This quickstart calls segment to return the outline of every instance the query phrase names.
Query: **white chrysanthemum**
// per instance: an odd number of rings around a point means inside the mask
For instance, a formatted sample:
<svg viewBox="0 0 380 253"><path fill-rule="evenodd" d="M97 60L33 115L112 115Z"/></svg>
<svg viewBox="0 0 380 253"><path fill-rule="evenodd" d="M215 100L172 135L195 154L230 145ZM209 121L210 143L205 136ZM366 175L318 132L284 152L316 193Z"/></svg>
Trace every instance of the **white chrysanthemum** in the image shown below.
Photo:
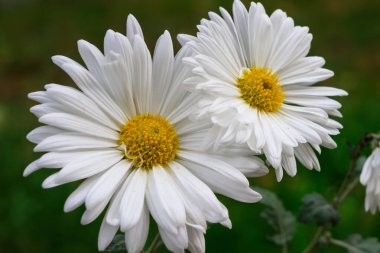
<svg viewBox="0 0 380 253"><path fill-rule="evenodd" d="M312 38L307 27L294 26L294 21L281 10L277 10L269 17L261 4L252 3L248 11L240 1L236 0L233 5L233 19L225 9L220 9L222 17L213 12L209 13L210 20L203 19L198 27L197 37L182 34L178 37L181 43L189 45L195 53L184 61L193 68L194 76L184 82L191 91L199 93L203 96L199 103L200 108L197 114L211 119L214 124L211 136L216 146L228 142L247 143L252 151L265 154L269 162L276 170L277 179L281 180L284 169L291 177L296 174L296 158L309 169L320 169L318 160L313 150L320 152L320 146L331 148L337 147L330 135L337 135L342 126L337 122L329 118L329 115L341 116L338 110L342 105L327 97L348 95L344 90L327 87L311 87L315 83L332 77L334 73L321 67L326 63L322 57L307 57Z"/></svg>
<svg viewBox="0 0 380 253"><path fill-rule="evenodd" d="M378 146L367 159L364 164L360 177L360 181L362 185L366 186L365 209L366 211L370 211L373 214L375 214L377 209L380 211L380 149Z"/></svg>
<svg viewBox="0 0 380 253"><path fill-rule="evenodd" d="M207 222L219 223L231 227L227 209L216 197L213 192L219 193L244 202L256 202L262 197L249 187L249 183L243 174L254 176L264 175L268 170L261 161L238 147L222 150L218 154L200 151L199 142L204 139L210 125L206 122L193 122L188 120L189 114L193 113L198 98L183 89L183 80L189 76L189 70L182 65L182 58L188 55L186 47L174 57L171 37L166 31L157 42L153 60L143 39L141 28L133 16L129 16L127 23L127 36L111 31L107 32L104 43L104 55L94 46L82 40L78 42L79 51L88 69L64 56L54 56L52 60L72 78L80 90L56 84L48 84L45 91L31 93L28 97L40 103L30 109L46 125L33 130L27 138L37 144L35 152L48 152L25 168L24 176L40 168L63 168L43 181L43 187L48 188L79 180L84 180L66 201L64 211L71 211L84 203L87 208L80 223L88 224L98 217L108 205L100 230L98 245L100 250L105 250L119 229L125 233L127 252L136 253L143 249L149 231L149 213L157 223L160 234L167 248L174 252L182 252L186 248L193 252L205 252L204 235Z"/></svg>

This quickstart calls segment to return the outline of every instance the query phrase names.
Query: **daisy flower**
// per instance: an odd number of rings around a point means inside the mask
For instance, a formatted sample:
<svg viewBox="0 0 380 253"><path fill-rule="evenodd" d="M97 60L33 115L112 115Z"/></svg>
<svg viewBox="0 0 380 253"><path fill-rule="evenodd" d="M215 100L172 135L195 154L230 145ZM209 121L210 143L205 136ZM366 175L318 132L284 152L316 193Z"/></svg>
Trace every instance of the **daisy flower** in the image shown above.
<svg viewBox="0 0 380 253"><path fill-rule="evenodd" d="M206 121L192 122L188 118L194 111L198 98L183 89L183 80L189 77L189 70L181 64L190 51L184 48L174 57L171 36L166 31L158 40L152 58L144 40L140 26L134 16L129 16L127 22L127 36L108 30L104 42L104 54L91 44L82 40L78 41L79 52L87 68L64 56L53 56L53 61L71 77L80 90L57 84L47 84L45 90L29 94L29 98L40 103L30 109L44 125L33 130L27 137L32 142L37 144L35 152L48 152L27 167L24 173L25 177L40 168L62 168L43 181L43 187L48 188L83 179L79 186L68 198L64 207L66 213L84 204L86 208L81 220L82 225L93 221L106 209L99 235L98 244L99 250L105 250L118 231L125 232L126 247L129 253L141 252L148 236L150 215L155 219L161 237L167 248L174 252L182 252L187 248L193 252L205 252L204 233L208 222L221 224L231 227L227 209L213 193L219 193L244 202L256 202L262 197L249 187L249 183L244 175L259 176L266 174L267 168L259 159L248 154L240 146L234 146L230 150L225 148L219 153L200 151L199 142L205 138L210 126Z"/></svg>
<svg viewBox="0 0 380 253"><path fill-rule="evenodd" d="M209 20L203 19L198 27L197 36L179 35L180 42L191 47L194 54L184 61L193 68L193 76L185 81L188 89L201 95L197 116L209 118L214 124L210 135L216 147L226 142L246 143L254 153L264 153L268 161L275 169L278 181L282 179L284 169L291 177L296 174L296 157L306 168L321 170L314 149L320 152L320 146L335 149L336 145L330 136L338 134L341 124L329 118L329 115L341 117L339 110L341 104L327 97L348 95L344 90L328 87L312 87L316 83L332 77L334 72L321 67L325 64L324 58L307 56L312 38L308 28L295 26L292 18L288 17L283 11L279 10L268 16L261 4L252 3L248 11L240 1L236 0L233 5L233 18L225 9L221 8L221 16L213 12L209 13Z"/></svg>
<svg viewBox="0 0 380 253"><path fill-rule="evenodd" d="M368 213L369 210L374 215L378 209L380 212L380 147L376 147L373 151L372 154L368 157L364 164L360 177L360 181L362 185L366 186L365 209Z"/></svg>

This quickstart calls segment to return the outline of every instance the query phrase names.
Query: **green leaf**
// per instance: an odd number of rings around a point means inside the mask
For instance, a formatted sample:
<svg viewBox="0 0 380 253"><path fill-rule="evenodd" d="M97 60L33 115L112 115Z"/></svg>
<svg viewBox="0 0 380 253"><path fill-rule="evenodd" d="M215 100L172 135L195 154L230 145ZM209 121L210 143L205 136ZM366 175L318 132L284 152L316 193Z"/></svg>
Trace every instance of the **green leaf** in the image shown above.
<svg viewBox="0 0 380 253"><path fill-rule="evenodd" d="M268 207L261 213L261 217L265 219L271 226L274 230L274 234L268 236L268 239L279 245L283 245L292 240L295 232L296 220L293 214L285 209L282 203L277 196L273 193L267 190L257 187L253 188L262 195L262 199L260 203Z"/></svg>
<svg viewBox="0 0 380 253"><path fill-rule="evenodd" d="M353 234L345 241L353 248L348 249L348 253L380 253L380 244L378 240L378 239L373 237L364 239L361 235L357 234Z"/></svg>
<svg viewBox="0 0 380 253"><path fill-rule="evenodd" d="M318 225L326 225L331 224L334 226L337 224L340 218L339 212L335 209L334 209L330 203L328 203L322 195L315 193L304 196L302 204L298 217L298 221L302 223L308 224L314 221Z"/></svg>
<svg viewBox="0 0 380 253"><path fill-rule="evenodd" d="M117 235L116 235L110 244L106 249L105 251L126 251L125 242L125 236L120 234L119 234Z"/></svg>

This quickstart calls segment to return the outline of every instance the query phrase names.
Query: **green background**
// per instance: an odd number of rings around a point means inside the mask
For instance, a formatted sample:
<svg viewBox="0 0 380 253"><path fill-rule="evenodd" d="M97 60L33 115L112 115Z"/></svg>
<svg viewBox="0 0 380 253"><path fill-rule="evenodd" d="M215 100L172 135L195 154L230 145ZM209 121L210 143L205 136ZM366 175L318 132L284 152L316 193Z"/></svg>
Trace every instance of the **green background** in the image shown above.
<svg viewBox="0 0 380 253"><path fill-rule="evenodd" d="M232 0L205 0L89 1L0 0L0 197L0 252L26 252L31 253L58 252L97 252L97 235L100 224L100 219L87 226L79 225L83 207L68 214L63 213L63 202L78 184L73 183L48 190L41 189L41 182L52 172L47 170L38 171L26 179L22 177L23 169L40 155L32 152L34 146L25 139L26 134L39 125L36 119L28 110L34 104L25 97L29 92L41 90L44 84L52 82L73 85L72 81L50 61L50 57L57 54L65 55L76 60L80 60L76 47L76 40L84 39L102 48L104 34L108 28L124 33L126 16L132 12L141 23L149 47L153 50L155 41L166 28L174 39L177 33L196 33L195 25L210 11L217 11L219 5L231 10ZM349 151L346 144L357 142L365 132L376 132L380 130L379 108L380 104L380 0L264 0L263 3L269 13L280 7L295 19L296 24L309 26L314 37L310 54L323 56L326 60L326 67L335 71L335 77L322 84L343 88L349 92L350 96L339 100L343 105L342 112L345 117L339 121L345 126L341 134L335 138L339 147L334 150L323 149L320 159L322 169L320 173L307 170L300 165L298 175L292 179L287 175L281 183L276 183L273 171L266 177L252 180L252 184L272 190L279 195L288 209L297 214L303 195L312 192L320 192L331 200L346 172L349 162ZM207 252L280 252L280 248L270 243L266 238L271 229L259 216L263 208L260 204L244 204L224 198L220 198L229 208L233 229L229 230L219 225L211 225L206 236ZM353 232L358 232L366 236L380 236L380 215L373 216L364 212L364 188L360 187L341 205L341 222L333 231L335 237L344 239ZM316 227L299 224L295 238L290 247L290 252L301 252L311 239ZM345 252L332 246L316 252Z"/></svg>

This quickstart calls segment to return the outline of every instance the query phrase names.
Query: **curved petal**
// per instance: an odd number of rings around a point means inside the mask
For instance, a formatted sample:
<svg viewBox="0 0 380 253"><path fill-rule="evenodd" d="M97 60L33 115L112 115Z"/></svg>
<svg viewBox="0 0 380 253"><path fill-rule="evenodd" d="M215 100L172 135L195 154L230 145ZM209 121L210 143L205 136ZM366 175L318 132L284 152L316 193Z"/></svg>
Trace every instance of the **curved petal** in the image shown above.
<svg viewBox="0 0 380 253"><path fill-rule="evenodd" d="M69 163L58 172L57 176L54 181L58 185L79 180L85 178L95 175L107 169L108 169L122 159L122 154L117 150L110 150L108 151L97 151L89 152L89 154L78 159L74 160Z"/></svg>
<svg viewBox="0 0 380 253"><path fill-rule="evenodd" d="M148 174L146 170L142 169L135 169L135 171L131 174L129 178L129 182L124 192L123 199L122 197L120 206L121 220L121 230L124 231L131 229L140 219L141 215L143 215L143 209L145 201L145 193L146 191Z"/></svg>
<svg viewBox="0 0 380 253"><path fill-rule="evenodd" d="M148 236L149 228L149 213L148 209L145 204L139 219L135 225L126 231L125 232L125 237L126 247L129 253L137 253L142 252L143 249Z"/></svg>
<svg viewBox="0 0 380 253"><path fill-rule="evenodd" d="M103 173L103 174L97 181L97 182L91 189L88 193L85 200L86 204L86 208L91 209L98 205L105 200L110 200L113 195L118 188L128 175L130 171L132 164L124 159L119 162Z"/></svg>
<svg viewBox="0 0 380 253"><path fill-rule="evenodd" d="M261 195L250 188L248 181L240 171L230 165L219 160L213 159L205 155L199 153L187 151L179 151L177 156L185 161L180 162L182 164L203 181L214 191L243 202L256 202L261 199Z"/></svg>
<svg viewBox="0 0 380 253"><path fill-rule="evenodd" d="M103 219L100 229L98 237L98 250L100 251L104 251L109 245L112 241L116 234L119 228L118 226L113 226L107 223L106 220L107 219Z"/></svg>
<svg viewBox="0 0 380 253"><path fill-rule="evenodd" d="M171 233L176 234L178 233L180 228L185 225L186 220L185 209L183 204L177 192L175 183L173 181L170 177L167 171L162 167L154 167L148 175L148 180L146 196L147 204L151 213L151 214L159 226Z"/></svg>

